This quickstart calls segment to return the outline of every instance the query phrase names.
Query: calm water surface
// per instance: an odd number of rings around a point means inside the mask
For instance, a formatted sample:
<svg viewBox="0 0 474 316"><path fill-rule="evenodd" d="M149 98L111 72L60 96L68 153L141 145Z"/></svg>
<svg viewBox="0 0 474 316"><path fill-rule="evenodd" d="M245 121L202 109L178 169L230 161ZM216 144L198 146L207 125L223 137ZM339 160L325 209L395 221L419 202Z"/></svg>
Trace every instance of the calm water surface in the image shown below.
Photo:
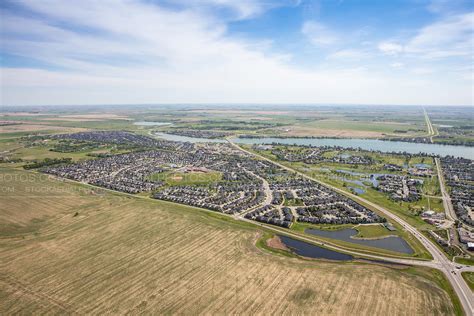
<svg viewBox="0 0 474 316"><path fill-rule="evenodd" d="M413 254L413 250L406 241L402 238L398 236L392 236L384 238L378 239L362 239L350 238L358 234L357 230L350 228L331 231L327 230L322 230L310 228L305 230L305 232L314 235L343 241L356 244L359 244L372 247L384 249L401 253L408 254Z"/></svg>
<svg viewBox="0 0 474 316"><path fill-rule="evenodd" d="M279 235L278 236L285 245L297 254L301 256L312 258L323 259L335 260L340 261L349 261L353 259L353 256L345 254L324 248L302 241L285 236Z"/></svg>
<svg viewBox="0 0 474 316"><path fill-rule="evenodd" d="M270 144L275 143L293 145L331 146L338 146L348 148L361 148L365 150L372 150L384 152L405 152L413 154L423 153L442 156L451 155L470 159L474 159L474 148L465 146L460 146L433 144L415 143L377 140L373 139L348 139L328 138L324 139L284 138L276 138L265 137L261 138L232 138L231 140L236 143L247 144ZM179 141L196 143L203 142L216 142L221 143L226 141L222 139L214 139L190 137L181 136L162 133L156 133L155 135L161 138L174 141Z"/></svg>
<svg viewBox="0 0 474 316"><path fill-rule="evenodd" d="M474 148L465 146L460 146L433 144L401 142L377 140L373 139L343 139L331 138L323 139L267 138L234 138L232 141L245 144L268 144L275 143L293 145L331 146L339 146L347 148L361 148L365 150L374 150L384 152L405 152L413 154L423 153L443 156L452 155L474 160Z"/></svg>

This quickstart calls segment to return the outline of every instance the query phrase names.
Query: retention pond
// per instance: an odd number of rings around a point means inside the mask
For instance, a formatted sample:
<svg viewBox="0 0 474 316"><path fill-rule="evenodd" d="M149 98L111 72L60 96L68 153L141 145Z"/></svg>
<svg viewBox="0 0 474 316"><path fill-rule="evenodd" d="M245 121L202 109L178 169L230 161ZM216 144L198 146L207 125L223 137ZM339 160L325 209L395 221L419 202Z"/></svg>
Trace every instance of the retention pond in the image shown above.
<svg viewBox="0 0 474 316"><path fill-rule="evenodd" d="M414 252L407 242L402 238L398 236L391 236L383 237L379 239L367 239L353 238L358 233L356 229L349 228L337 230L332 230L334 231L316 229L312 228L309 228L305 230L305 234L306 233L322 237L334 239L343 241L355 244L365 245L366 246L383 249L396 252L407 254L413 254Z"/></svg>
<svg viewBox="0 0 474 316"><path fill-rule="evenodd" d="M281 241L290 249L298 255L305 257L320 259L324 259L340 261L350 261L354 259L353 256L324 248L302 241L286 236L278 235Z"/></svg>

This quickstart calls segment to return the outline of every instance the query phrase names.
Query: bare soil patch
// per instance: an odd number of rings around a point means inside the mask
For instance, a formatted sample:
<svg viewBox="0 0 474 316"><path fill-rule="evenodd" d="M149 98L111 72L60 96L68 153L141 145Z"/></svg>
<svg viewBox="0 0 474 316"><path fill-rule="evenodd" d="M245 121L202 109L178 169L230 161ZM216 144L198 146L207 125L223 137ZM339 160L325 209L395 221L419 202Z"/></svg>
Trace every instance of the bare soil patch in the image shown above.
<svg viewBox="0 0 474 316"><path fill-rule="evenodd" d="M271 248L288 251L289 250L286 246L276 234L275 236L271 238L266 241L267 246L271 247Z"/></svg>

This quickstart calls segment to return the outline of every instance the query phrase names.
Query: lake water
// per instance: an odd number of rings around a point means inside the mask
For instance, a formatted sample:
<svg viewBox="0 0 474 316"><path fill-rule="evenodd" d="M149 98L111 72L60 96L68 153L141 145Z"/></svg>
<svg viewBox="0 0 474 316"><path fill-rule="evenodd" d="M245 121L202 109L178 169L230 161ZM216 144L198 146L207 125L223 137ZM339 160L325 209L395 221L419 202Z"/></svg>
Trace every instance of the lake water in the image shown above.
<svg viewBox="0 0 474 316"><path fill-rule="evenodd" d="M384 174L380 174L374 173L372 174L355 172L347 170L339 169L336 170L337 173L345 174L356 177L359 177L359 180L349 179L342 177L344 178L340 179L346 182L356 184L360 186L367 187L367 185L363 182L369 182L371 183L373 187L378 187L378 183L379 183L377 179L381 176L385 175Z"/></svg>
<svg viewBox="0 0 474 316"><path fill-rule="evenodd" d="M306 242L291 238L286 236L278 235L278 236L283 243L294 252L299 255L305 257L321 259L325 259L341 261L349 261L353 259L353 256L345 254L324 248Z"/></svg>
<svg viewBox="0 0 474 316"><path fill-rule="evenodd" d="M418 168L423 168L430 169L433 167L429 164L421 163L417 164L414 164L414 166Z"/></svg>
<svg viewBox="0 0 474 316"><path fill-rule="evenodd" d="M357 187L349 187L349 189L353 190L355 193L361 195L359 194L364 194L365 192L366 191L362 189Z"/></svg>
<svg viewBox="0 0 474 316"><path fill-rule="evenodd" d="M278 138L264 137L262 138L232 138L231 140L236 143L247 144L270 144L275 143L293 145L331 146L338 146L348 148L361 148L365 150L372 150L384 152L405 152L413 154L423 153L443 156L450 155L466 158L474 160L474 148L465 146L442 145L438 144L412 143L406 142L386 141L371 139L349 139L327 138L323 139L309 138ZM222 139L215 139L188 137L168 134L164 133L156 133L155 135L161 138L174 141L179 141L196 143L203 142L215 142L219 143L226 142Z"/></svg>
<svg viewBox="0 0 474 316"><path fill-rule="evenodd" d="M413 154L424 153L443 156L452 155L474 160L474 148L465 146L443 145L437 144L415 143L391 141L386 141L371 139L347 139L327 138L323 139L285 138L235 138L231 140L236 143L251 144L270 144L275 143L293 145L331 146L339 146L347 148L361 148L365 150L374 150L384 152L405 152Z"/></svg>
<svg viewBox="0 0 474 316"><path fill-rule="evenodd" d="M392 251L407 254L413 254L413 250L406 241L402 238L398 236L392 236L384 238L378 239L362 239L350 238L358 234L357 230L350 228L343 229L330 231L328 230L321 230L312 228L308 228L304 232L314 235L343 241L351 243L363 245Z"/></svg>
<svg viewBox="0 0 474 316"><path fill-rule="evenodd" d="M134 122L133 125L144 126L159 126L172 125L172 123L166 122L159 122L145 121L142 121L138 122Z"/></svg>

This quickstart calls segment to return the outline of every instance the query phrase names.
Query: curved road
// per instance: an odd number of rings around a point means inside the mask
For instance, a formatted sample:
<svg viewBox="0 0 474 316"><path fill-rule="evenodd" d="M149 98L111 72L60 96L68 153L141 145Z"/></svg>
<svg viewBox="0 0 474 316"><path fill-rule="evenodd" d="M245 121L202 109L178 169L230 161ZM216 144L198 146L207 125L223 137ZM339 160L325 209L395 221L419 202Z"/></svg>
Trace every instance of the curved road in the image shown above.
<svg viewBox="0 0 474 316"><path fill-rule="evenodd" d="M458 296L466 314L469 315L474 315L474 295L464 280L461 275L460 270L467 271L472 270L467 267L460 269L455 268L462 265L451 262L442 252L437 246L432 243L427 237L423 235L414 227L409 224L404 220L386 209L372 202L360 197L323 182L298 171L256 153L251 152L242 148L228 139L226 140L235 148L252 155L270 162L284 169L316 182L335 191L350 197L352 199L366 204L372 207L398 223L418 239L423 246L429 251L433 258L433 261L421 261L409 260L412 265L414 261L418 262L416 264L440 269L446 276ZM405 263L405 259L400 259L386 258L381 256L377 258L387 261ZM303 239L298 234L297 238Z"/></svg>

